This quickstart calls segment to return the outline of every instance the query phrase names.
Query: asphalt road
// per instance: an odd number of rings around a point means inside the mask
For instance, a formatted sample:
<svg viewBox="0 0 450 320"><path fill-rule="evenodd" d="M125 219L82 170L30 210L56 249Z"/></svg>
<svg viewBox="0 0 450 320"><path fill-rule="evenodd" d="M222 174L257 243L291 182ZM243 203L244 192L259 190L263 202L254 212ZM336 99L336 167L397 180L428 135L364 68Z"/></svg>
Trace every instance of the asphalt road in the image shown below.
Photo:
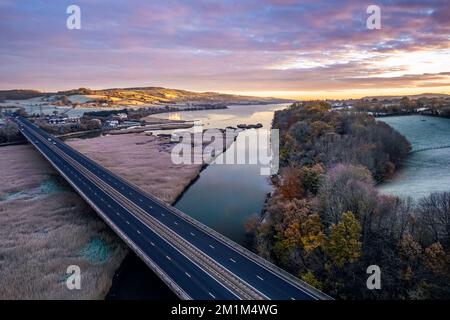
<svg viewBox="0 0 450 320"><path fill-rule="evenodd" d="M16 119L23 133L35 146L72 185L96 210L102 217L181 298L198 300L223 299L297 299L305 300L328 299L329 297L289 275L280 269L256 256L242 247L136 187L70 147L60 140L40 129L26 119Z"/></svg>

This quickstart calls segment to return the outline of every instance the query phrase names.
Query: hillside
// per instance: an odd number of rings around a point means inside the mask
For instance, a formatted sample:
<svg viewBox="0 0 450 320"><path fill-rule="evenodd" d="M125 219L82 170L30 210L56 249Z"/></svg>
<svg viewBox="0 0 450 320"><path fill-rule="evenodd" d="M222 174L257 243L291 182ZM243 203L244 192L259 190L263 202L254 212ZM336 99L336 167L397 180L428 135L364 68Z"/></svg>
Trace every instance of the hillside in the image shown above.
<svg viewBox="0 0 450 320"><path fill-rule="evenodd" d="M133 88L115 88L95 90L84 88L56 92L56 93L21 90L0 91L0 98L11 100L20 100L38 96L43 96L46 101L77 104L96 103L102 106L111 106L118 105L137 106L169 104L255 104L292 102L289 100L274 98L243 96L210 92L195 92L184 90L163 88L161 87L135 87Z"/></svg>
<svg viewBox="0 0 450 320"><path fill-rule="evenodd" d="M416 99L425 98L429 99L438 98L450 98L450 95L446 94L434 93L421 93L423 94L409 95L405 95L410 99ZM393 95L391 96L368 96L361 99L368 99L370 100L375 98L379 100L384 100L386 99L391 100L400 99L406 96L404 95L397 96Z"/></svg>
<svg viewBox="0 0 450 320"><path fill-rule="evenodd" d="M271 98L265 98L224 94L213 92L195 92L184 90L163 88L161 87L137 87L133 88L115 88L99 90L90 90L82 89L77 92L72 91L68 92L58 92L58 94L73 94L82 95L88 94L96 99L103 99L114 104L140 105L147 104L185 103L221 103L225 104L234 103L238 104L243 103L247 104L260 103L285 102L286 100Z"/></svg>
<svg viewBox="0 0 450 320"><path fill-rule="evenodd" d="M0 90L0 102L4 101L5 100L18 100L27 99L39 96L43 95L42 94L41 92L34 90Z"/></svg>

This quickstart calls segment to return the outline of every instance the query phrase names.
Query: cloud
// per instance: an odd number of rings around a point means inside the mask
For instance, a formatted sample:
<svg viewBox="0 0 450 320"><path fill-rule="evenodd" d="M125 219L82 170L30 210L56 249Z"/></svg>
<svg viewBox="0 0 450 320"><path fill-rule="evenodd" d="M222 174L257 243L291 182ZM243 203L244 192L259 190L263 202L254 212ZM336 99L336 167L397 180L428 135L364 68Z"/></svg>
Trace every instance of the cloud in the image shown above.
<svg viewBox="0 0 450 320"><path fill-rule="evenodd" d="M418 67L428 68L425 59L413 58L432 52L449 62L450 44L449 37L450 31L449 8L447 0L415 1L378 1L382 11L382 29L370 31L365 28L366 3L355 0L331 1L257 0L239 1L175 0L159 1L137 0L131 1L81 0L77 2L82 12L82 29L78 31L65 29L67 3L58 0L25 2L1 0L0 5L0 55L2 60L0 88L13 88L65 89L78 86L99 87L138 85L160 85L197 90L350 90L354 88L377 88L389 86L442 87L449 79L438 71L433 79ZM435 63L434 68L442 72L450 71L449 67L443 70Z"/></svg>

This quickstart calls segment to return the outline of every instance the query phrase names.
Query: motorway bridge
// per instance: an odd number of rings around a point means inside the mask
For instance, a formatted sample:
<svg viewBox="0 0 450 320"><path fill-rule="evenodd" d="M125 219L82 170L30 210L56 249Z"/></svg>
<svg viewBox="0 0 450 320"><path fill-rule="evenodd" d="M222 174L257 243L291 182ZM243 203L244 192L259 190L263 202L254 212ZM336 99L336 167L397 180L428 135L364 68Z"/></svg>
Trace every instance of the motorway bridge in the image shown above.
<svg viewBox="0 0 450 320"><path fill-rule="evenodd" d="M99 215L127 244L181 299L210 300L266 299L289 300L308 300L331 299L328 296L197 221L182 212L147 193L78 152L60 140L42 130L25 118L17 117L15 119L22 133Z"/></svg>

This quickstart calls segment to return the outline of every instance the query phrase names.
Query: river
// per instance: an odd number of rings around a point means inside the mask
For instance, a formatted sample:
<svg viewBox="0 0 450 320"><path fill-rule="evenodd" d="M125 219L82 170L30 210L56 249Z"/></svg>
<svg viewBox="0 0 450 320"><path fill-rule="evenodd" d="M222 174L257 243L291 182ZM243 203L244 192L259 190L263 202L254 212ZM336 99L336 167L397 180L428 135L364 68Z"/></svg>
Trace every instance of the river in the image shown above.
<svg viewBox="0 0 450 320"><path fill-rule="evenodd" d="M183 193L174 206L201 222L244 246L246 240L244 224L248 217L261 212L266 196L273 189L267 176L261 176L259 165L229 165L212 163L201 172L199 178ZM201 121L204 129L211 128L225 128L229 126L235 127L241 123L252 124L262 123L263 129L270 129L273 116L275 111L285 108L289 104L275 105L233 105L226 109L190 111L162 114L158 114L156 117L189 121L196 120ZM175 297L156 275L148 269L142 261L133 254L129 254L125 260L115 278L107 299L140 299L144 298L155 299L170 299ZM227 151L218 157L226 156ZM257 148L250 144L249 148Z"/></svg>
<svg viewBox="0 0 450 320"><path fill-rule="evenodd" d="M201 222L239 243L244 245L245 237L244 222L251 215L260 213L265 200L266 196L272 189L267 176L261 176L259 165L223 165L213 163L201 172L199 178L182 196L176 203L175 207L190 215ZM187 120L201 120L205 128L224 128L242 123L251 124L262 123L263 130L270 129L274 111L286 107L286 105L261 105L241 106L231 106L227 109L194 111L190 112L181 112L164 115L157 115L172 119ZM219 159L227 154L219 155ZM251 144L250 148L257 148Z"/></svg>
<svg viewBox="0 0 450 320"><path fill-rule="evenodd" d="M412 151L394 177L379 186L379 190L384 193L391 194L402 197L411 197L416 200L428 195L433 192L446 191L450 191L450 119L415 115L403 116L385 117L378 119L384 121L406 137L410 142L412 146Z"/></svg>

